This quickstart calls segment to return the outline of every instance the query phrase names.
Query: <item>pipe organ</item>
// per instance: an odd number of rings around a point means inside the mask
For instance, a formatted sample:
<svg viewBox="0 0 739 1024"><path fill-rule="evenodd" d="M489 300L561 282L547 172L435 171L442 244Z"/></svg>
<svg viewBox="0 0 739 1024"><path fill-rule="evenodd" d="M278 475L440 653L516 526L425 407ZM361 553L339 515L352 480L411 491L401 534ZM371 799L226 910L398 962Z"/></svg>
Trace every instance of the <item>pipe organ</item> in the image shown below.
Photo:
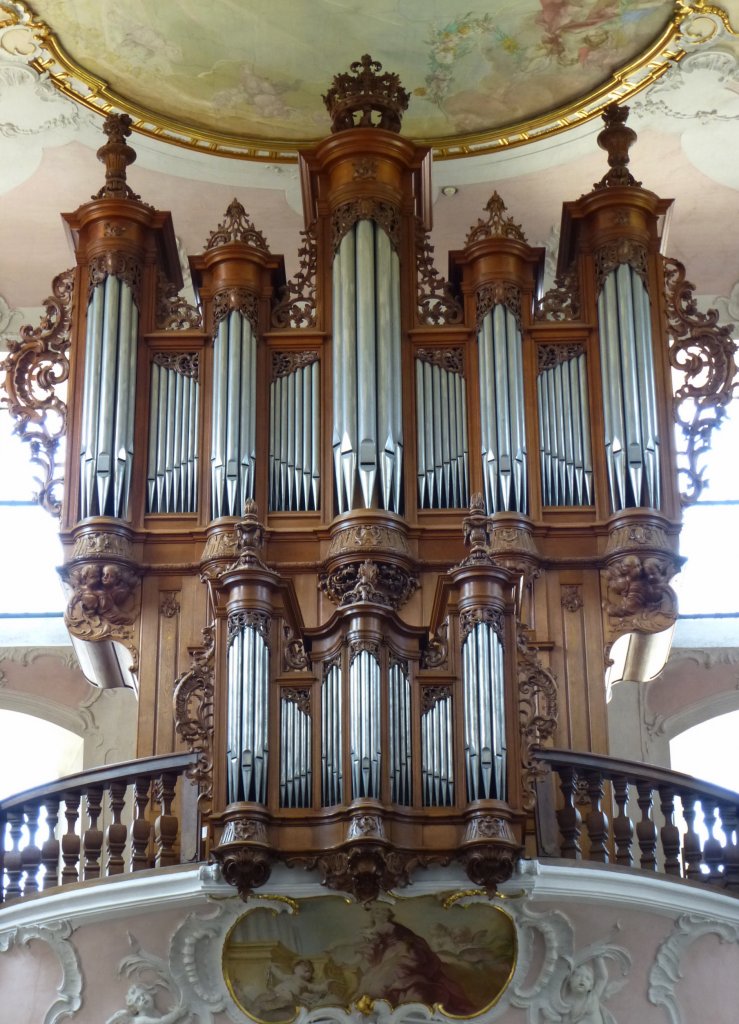
<svg viewBox="0 0 739 1024"><path fill-rule="evenodd" d="M27 332L7 364L10 398L22 412L21 368L40 351L70 380L65 491L61 516L68 625L90 678L102 686L133 685L139 698L139 756L188 746L199 754L195 771L207 849L243 894L266 881L275 861L318 870L327 884L366 900L407 882L412 865L461 861L473 882L493 891L528 845L539 774L534 752L540 744L607 753L605 670L614 640L634 632L647 639L674 623L680 501L673 443L671 372L697 338L682 279L661 260L660 224L670 204L638 185L627 168L633 136L622 108L607 108L600 138L611 168L591 192L564 207L557 282L542 295L543 249L532 248L496 193L451 262L448 282L435 270L430 243L430 153L398 134L408 96L396 78L366 56L336 80L326 96L333 134L300 156L306 222L297 277L286 282L282 263L236 200L190 264L199 308L178 297L181 280L171 219L143 203L127 184L129 120L112 114L105 123L106 184L92 201L65 217L76 245L77 267L59 282L44 328ZM728 393L720 380L706 399L719 407ZM44 500L53 506L51 468Z"/></svg>

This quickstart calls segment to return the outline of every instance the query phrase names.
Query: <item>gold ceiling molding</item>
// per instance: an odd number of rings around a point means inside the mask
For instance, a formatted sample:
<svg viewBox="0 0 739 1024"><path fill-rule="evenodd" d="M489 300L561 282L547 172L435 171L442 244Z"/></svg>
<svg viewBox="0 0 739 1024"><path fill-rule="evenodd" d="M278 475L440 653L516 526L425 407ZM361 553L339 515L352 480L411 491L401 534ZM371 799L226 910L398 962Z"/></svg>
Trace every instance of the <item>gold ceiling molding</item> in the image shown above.
<svg viewBox="0 0 739 1024"><path fill-rule="evenodd" d="M117 112L127 113L133 120L132 128L140 134L199 152L272 163L295 162L299 149L313 144L323 133L320 129L302 139L265 138L193 125L121 95L103 79L82 66L68 53L58 35L21 0L0 0L0 54L21 59L48 78L61 93L102 116ZM685 56L687 47L705 44L724 32L737 34L724 7L702 0L675 0L673 15L657 39L635 59L615 71L607 81L571 102L558 105L540 115L486 130L465 133L419 137L408 131L417 143L431 146L436 160L486 154L550 137L597 117L610 103L623 103L660 78L672 66ZM448 35L456 46L473 20L483 23L490 14L473 19L468 15L457 18L435 36ZM437 52L429 50L431 66L441 58L436 39ZM412 94L428 99L428 89L419 87ZM558 72L562 77L572 74L572 67L563 65ZM518 41L511 36L506 42L514 49ZM542 43L550 28L542 29ZM543 25L543 14L534 19ZM570 31L567 25L556 32Z"/></svg>

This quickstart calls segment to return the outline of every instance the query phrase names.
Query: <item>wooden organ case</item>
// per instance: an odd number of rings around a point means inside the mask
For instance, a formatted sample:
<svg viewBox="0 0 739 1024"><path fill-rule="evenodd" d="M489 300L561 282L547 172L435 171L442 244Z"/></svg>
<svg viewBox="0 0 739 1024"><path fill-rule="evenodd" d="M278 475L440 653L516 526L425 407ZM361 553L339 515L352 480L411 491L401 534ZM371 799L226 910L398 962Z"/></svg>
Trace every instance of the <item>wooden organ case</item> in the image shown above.
<svg viewBox="0 0 739 1024"><path fill-rule="evenodd" d="M494 891L526 848L536 796L538 744L607 754L605 673L612 643L627 633L645 639L672 626L677 612L669 581L676 571L680 508L674 450L669 330L687 332L660 250L660 224L670 205L636 183L627 169L631 132L623 108L608 108L600 138L611 168L590 193L564 207L557 283L542 296L543 250L531 247L496 193L451 264L448 283L435 270L430 242L430 152L398 134L408 97L395 77L366 56L328 90L332 135L300 156L306 222L297 277L286 282L282 263L236 200L191 265L199 310L178 297L181 281L171 218L147 206L126 184L130 123L124 115L106 119L106 184L95 198L65 219L75 241L77 267L57 280L55 314L39 335L70 348L66 483L62 514L68 625L89 677L102 686L134 685L139 695L138 756L194 749L206 848L243 895L264 882L276 861L319 870L324 883L366 900L404 883L415 866L461 860L473 882Z"/></svg>

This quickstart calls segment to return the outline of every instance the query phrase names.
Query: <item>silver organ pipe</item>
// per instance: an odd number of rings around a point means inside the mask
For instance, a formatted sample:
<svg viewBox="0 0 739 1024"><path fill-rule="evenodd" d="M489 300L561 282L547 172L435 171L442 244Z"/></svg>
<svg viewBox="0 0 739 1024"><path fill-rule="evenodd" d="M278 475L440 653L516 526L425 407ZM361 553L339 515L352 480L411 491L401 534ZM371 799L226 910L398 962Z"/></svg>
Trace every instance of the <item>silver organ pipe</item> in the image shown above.
<svg viewBox="0 0 739 1024"><path fill-rule="evenodd" d="M412 803L411 725L411 692L407 666L399 661L391 660L388 682L389 742L390 751L389 760L391 799L393 803L407 806Z"/></svg>
<svg viewBox="0 0 739 1024"><path fill-rule="evenodd" d="M342 761L343 757L342 732L342 673L339 661L332 661L326 665L321 690L321 806L331 806L342 803L344 798Z"/></svg>
<svg viewBox="0 0 739 1024"><path fill-rule="evenodd" d="M510 511L527 512L527 479L521 334L515 315L504 305L498 302L484 317L478 330L478 341L480 372L480 412L484 490L487 512Z"/></svg>
<svg viewBox="0 0 739 1024"><path fill-rule="evenodd" d="M489 623L483 621L476 624L464 641L462 653L463 676L465 759L468 800L489 799L505 799L506 758L503 647L495 628Z"/></svg>
<svg viewBox="0 0 739 1024"><path fill-rule="evenodd" d="M630 507L660 508L659 443L649 296L640 275L625 262L607 274L598 298L598 309L603 392L606 459L611 509L615 511Z"/></svg>
<svg viewBox="0 0 739 1024"><path fill-rule="evenodd" d="M452 719L451 694L447 688L442 688L437 692L432 688L427 688L424 695L424 708L421 720L421 761L422 797L424 806L451 806L454 801L454 793Z"/></svg>
<svg viewBox="0 0 739 1024"><path fill-rule="evenodd" d="M237 310L233 310L218 323L214 346L213 398L211 455L212 517L240 515L246 499L254 496L256 445L256 337L250 320Z"/></svg>
<svg viewBox="0 0 739 1024"><path fill-rule="evenodd" d="M541 465L542 501L545 506L588 506L593 504L593 471L590 438L590 426L585 355L580 346L549 346L540 348L537 387Z"/></svg>
<svg viewBox="0 0 739 1024"><path fill-rule="evenodd" d="M453 508L466 506L469 502L467 473L468 461L466 419L466 383L462 374L430 360L424 355L415 360L418 499L420 508Z"/></svg>
<svg viewBox="0 0 739 1024"><path fill-rule="evenodd" d="M249 613L236 613L229 617L227 733L228 802L245 801L267 803L269 648L259 626L249 622Z"/></svg>
<svg viewBox="0 0 739 1024"><path fill-rule="evenodd" d="M88 305L82 423L80 446L80 519L99 515L128 519L133 456L135 389L138 331L138 311L130 285L110 274L93 289Z"/></svg>
<svg viewBox="0 0 739 1024"><path fill-rule="evenodd" d="M283 690L280 705L280 807L310 807L312 802L312 766L311 717L303 697L303 691Z"/></svg>
<svg viewBox="0 0 739 1024"><path fill-rule="evenodd" d="M350 668L349 691L350 735L350 753L352 792L353 800L363 797L380 798L380 767L381 763L380 736L381 723L380 716L380 665L375 655L367 650L359 650L353 657Z"/></svg>
<svg viewBox="0 0 739 1024"><path fill-rule="evenodd" d="M197 442L199 395L196 357L155 353L151 368L147 489L147 512L177 514L197 512L198 447Z"/></svg>
<svg viewBox="0 0 739 1024"><path fill-rule="evenodd" d="M278 373L270 384L270 422L269 471L270 511L310 511L318 509L320 497L320 386L319 364L315 358L283 373Z"/></svg>
<svg viewBox="0 0 739 1024"><path fill-rule="evenodd" d="M379 507L396 512L400 511L402 470L401 344L400 321L400 273L398 257L385 231L371 220L359 220L343 237L333 262L333 433L334 471L340 514L357 507Z"/></svg>

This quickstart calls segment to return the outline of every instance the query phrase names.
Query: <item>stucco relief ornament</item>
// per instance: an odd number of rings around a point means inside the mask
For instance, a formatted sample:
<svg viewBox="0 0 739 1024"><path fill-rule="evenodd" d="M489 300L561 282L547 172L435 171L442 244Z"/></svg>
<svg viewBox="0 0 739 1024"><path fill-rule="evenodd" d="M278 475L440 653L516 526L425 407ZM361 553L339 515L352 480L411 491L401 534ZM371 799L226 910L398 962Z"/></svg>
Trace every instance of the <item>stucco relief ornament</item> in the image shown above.
<svg viewBox="0 0 739 1024"><path fill-rule="evenodd" d="M61 968L62 976L57 988L57 997L48 1008L43 1018L43 1024L59 1024L63 1020L73 1016L81 1008L83 981L79 956L70 939L73 929L69 921L57 921L38 925L34 924L15 927L0 932L0 954L6 952L15 946L28 947L31 942L45 942L56 956Z"/></svg>
<svg viewBox="0 0 739 1024"><path fill-rule="evenodd" d="M133 951L120 961L118 973L131 981L125 997L125 1007L115 1012L107 1019L106 1024L174 1024L192 1022L193 1018L178 984L172 974L166 961L142 950L136 938L129 933L129 942ZM170 1004L167 1010L160 1010L156 1003L160 992L165 992Z"/></svg>

